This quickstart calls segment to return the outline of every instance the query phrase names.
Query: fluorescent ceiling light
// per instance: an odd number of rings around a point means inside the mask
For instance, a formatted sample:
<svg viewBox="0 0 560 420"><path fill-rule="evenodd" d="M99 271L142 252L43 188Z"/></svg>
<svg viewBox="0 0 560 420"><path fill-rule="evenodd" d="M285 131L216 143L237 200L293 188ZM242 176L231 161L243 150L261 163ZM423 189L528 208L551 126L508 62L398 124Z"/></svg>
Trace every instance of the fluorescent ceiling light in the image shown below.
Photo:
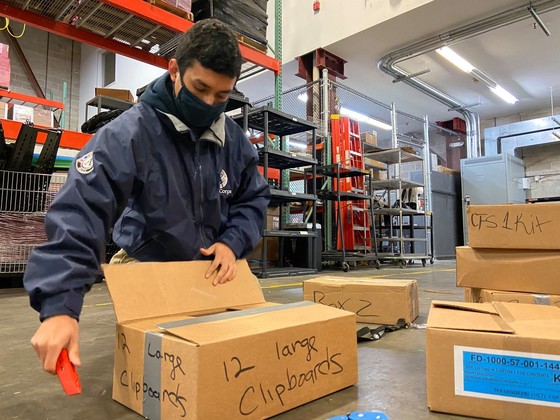
<svg viewBox="0 0 560 420"><path fill-rule="evenodd" d="M462 57L458 54L448 47L444 47L436 50L436 52L445 58L450 62L465 72L468 73L472 72L475 67Z"/></svg>
<svg viewBox="0 0 560 420"><path fill-rule="evenodd" d="M496 87L490 87L490 90L495 94L505 101L510 104L515 104L518 100L518 99L499 85L494 86Z"/></svg>
<svg viewBox="0 0 560 420"><path fill-rule="evenodd" d="M510 104L515 104L518 100L518 99L498 84L482 71L476 68L461 56L448 47L442 47L444 48L437 49L436 52L465 72L470 73L478 79L486 83L491 91L506 102Z"/></svg>
<svg viewBox="0 0 560 420"><path fill-rule="evenodd" d="M340 114L348 117L354 120L368 124L381 129L389 131L392 130L392 126L386 123L379 121L357 112L351 110L341 106Z"/></svg>

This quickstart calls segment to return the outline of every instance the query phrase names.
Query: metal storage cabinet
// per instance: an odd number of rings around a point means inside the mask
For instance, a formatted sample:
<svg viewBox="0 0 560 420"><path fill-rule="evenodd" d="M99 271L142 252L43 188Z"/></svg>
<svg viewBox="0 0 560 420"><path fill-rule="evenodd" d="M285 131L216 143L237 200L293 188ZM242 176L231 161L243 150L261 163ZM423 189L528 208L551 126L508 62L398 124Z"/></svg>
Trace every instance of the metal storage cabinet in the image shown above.
<svg viewBox="0 0 560 420"><path fill-rule="evenodd" d="M461 183L463 202L463 232L465 244L468 240L466 217L466 207L471 204L491 204L524 203L526 199L526 194L522 187L521 179L525 176L524 164L522 160L510 154L505 154L471 158L461 160Z"/></svg>

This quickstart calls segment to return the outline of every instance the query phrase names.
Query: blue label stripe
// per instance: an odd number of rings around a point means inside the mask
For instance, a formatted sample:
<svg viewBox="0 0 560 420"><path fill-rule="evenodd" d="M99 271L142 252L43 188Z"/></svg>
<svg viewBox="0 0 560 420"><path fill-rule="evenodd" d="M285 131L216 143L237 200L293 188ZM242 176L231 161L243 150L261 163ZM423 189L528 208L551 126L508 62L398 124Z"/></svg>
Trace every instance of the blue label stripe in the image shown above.
<svg viewBox="0 0 560 420"><path fill-rule="evenodd" d="M473 396L477 397L560 407L560 357L553 355L544 355L528 353L478 349L456 346L455 351L456 383L456 394L461 395ZM461 372L457 372L457 365L461 366Z"/></svg>

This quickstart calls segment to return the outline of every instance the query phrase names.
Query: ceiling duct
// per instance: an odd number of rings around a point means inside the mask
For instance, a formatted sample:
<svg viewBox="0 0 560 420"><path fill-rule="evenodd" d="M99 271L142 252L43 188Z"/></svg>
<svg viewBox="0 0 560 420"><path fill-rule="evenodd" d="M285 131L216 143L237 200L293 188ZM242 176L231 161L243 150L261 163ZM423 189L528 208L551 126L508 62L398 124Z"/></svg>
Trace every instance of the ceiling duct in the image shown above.
<svg viewBox="0 0 560 420"><path fill-rule="evenodd" d="M378 63L378 68L394 78L413 87L447 106L452 110L459 112L465 119L467 131L467 157L473 157L480 156L481 152L480 137L480 121L478 113L469 110L467 105L424 82L416 78L397 66L399 62L419 56L435 50L485 33L531 17L540 21L536 11L543 13L556 9L560 7L560 0L536 0L524 5L516 7L458 28L419 41L392 52L382 57Z"/></svg>

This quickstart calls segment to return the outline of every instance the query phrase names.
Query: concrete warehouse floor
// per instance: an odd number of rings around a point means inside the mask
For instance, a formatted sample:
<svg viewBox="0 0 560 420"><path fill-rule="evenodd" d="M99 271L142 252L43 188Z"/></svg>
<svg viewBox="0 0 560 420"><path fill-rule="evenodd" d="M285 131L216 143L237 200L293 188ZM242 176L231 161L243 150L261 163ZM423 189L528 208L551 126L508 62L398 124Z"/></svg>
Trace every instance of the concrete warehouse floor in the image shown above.
<svg viewBox="0 0 560 420"><path fill-rule="evenodd" d="M56 377L43 373L29 341L38 325L38 315L28 306L28 299L23 288L0 289L1 336L0 358L0 419L48 419L113 419L132 420L142 417L111 399L114 331L115 317L106 284L97 284L87 296L81 319L80 344L82 366L79 371L83 392L80 396L66 398ZM299 419L304 420L322 419L354 411L384 411L391 420L411 420L457 418L461 417L428 412L426 404L425 363L425 330L413 328L393 332L374 342L359 343L359 380L358 384L277 416L277 420ZM455 286L455 261L436 261L434 265L423 267L418 262L404 269L382 264L381 270L358 267L347 273L340 271L323 271L322 275L353 276L371 278L409 278L418 280L420 316L414 323L419 326L426 322L431 299L463 301L463 290ZM302 300L302 280L316 276L261 280L266 299L273 302L286 303Z"/></svg>

